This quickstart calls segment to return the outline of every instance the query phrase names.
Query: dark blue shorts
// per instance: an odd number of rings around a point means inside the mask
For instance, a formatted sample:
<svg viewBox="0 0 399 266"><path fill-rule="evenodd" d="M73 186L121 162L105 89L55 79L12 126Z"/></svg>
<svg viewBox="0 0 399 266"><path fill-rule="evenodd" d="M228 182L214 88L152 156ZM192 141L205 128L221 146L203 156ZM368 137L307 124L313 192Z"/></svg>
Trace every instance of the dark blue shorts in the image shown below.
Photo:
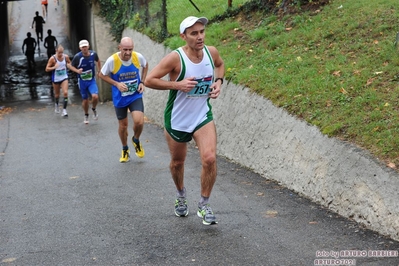
<svg viewBox="0 0 399 266"><path fill-rule="evenodd" d="M115 108L116 115L118 120L121 120L126 118L128 109L131 111L129 112L138 111L144 112L144 106L142 98L138 98L127 106L125 107L120 108L116 107Z"/></svg>

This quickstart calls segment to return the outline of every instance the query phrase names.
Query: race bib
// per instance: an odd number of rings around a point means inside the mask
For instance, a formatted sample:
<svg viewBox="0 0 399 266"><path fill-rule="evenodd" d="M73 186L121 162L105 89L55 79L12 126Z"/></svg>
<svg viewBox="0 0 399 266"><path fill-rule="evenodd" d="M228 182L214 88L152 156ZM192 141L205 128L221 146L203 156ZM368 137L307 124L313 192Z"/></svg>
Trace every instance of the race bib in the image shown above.
<svg viewBox="0 0 399 266"><path fill-rule="evenodd" d="M84 80L92 80L93 76L92 70L90 69L91 70L83 71L80 75L81 79Z"/></svg>
<svg viewBox="0 0 399 266"><path fill-rule="evenodd" d="M137 91L138 87L138 80L136 79L132 81L123 82L126 84L126 85L128 89L129 90L121 93L122 97L123 97L134 94Z"/></svg>
<svg viewBox="0 0 399 266"><path fill-rule="evenodd" d="M56 69L55 71L55 75L58 76L65 76L66 74L66 68L62 69Z"/></svg>
<svg viewBox="0 0 399 266"><path fill-rule="evenodd" d="M197 84L191 91L187 93L187 98L204 97L209 97L210 87L212 83L212 75L204 77L194 79L198 82Z"/></svg>

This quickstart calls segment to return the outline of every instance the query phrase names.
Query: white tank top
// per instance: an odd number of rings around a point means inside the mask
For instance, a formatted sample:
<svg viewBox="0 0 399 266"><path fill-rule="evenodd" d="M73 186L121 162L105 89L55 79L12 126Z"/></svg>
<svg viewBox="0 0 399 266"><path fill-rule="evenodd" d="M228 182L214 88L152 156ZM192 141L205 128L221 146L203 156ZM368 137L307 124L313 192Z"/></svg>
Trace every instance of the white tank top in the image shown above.
<svg viewBox="0 0 399 266"><path fill-rule="evenodd" d="M59 82L64 80L68 78L66 62L65 57L64 55L62 61L58 61L57 57L55 55L54 57L55 59L58 64L58 66L53 72L52 78L53 82Z"/></svg>
<svg viewBox="0 0 399 266"><path fill-rule="evenodd" d="M187 56L181 46L176 52L180 55L181 63L181 71L177 80L182 80L188 77L195 77L198 82L197 86L194 89L187 93L179 91L174 95L173 100L169 97L169 110L170 124L172 129L190 133L194 131L194 129L206 119L211 111L211 107L209 103L209 97L210 87L214 79L214 65L209 51L205 46L203 49L203 58L201 62L197 63L193 63Z"/></svg>

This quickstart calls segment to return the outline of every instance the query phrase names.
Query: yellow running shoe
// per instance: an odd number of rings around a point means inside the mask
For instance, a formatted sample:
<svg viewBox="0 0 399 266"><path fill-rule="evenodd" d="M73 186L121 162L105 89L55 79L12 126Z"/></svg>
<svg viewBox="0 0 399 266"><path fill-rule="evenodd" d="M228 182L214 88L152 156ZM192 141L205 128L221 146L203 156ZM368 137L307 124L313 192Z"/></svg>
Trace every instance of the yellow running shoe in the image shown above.
<svg viewBox="0 0 399 266"><path fill-rule="evenodd" d="M145 152L141 144L141 142L136 143L134 140L134 137L132 137L132 142L135 148L135 153L137 157L142 158L145 156Z"/></svg>
<svg viewBox="0 0 399 266"><path fill-rule="evenodd" d="M121 163L125 163L129 161L130 154L130 150L129 149L127 150L122 150L122 152L120 160Z"/></svg>

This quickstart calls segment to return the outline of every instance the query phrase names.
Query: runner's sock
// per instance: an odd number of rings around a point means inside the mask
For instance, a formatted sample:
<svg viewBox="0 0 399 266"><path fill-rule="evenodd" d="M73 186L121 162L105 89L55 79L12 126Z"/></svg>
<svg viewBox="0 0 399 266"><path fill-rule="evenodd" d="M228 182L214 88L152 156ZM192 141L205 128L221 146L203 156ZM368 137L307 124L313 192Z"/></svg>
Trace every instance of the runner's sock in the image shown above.
<svg viewBox="0 0 399 266"><path fill-rule="evenodd" d="M58 106L59 102L59 98L55 98L55 102Z"/></svg>
<svg viewBox="0 0 399 266"><path fill-rule="evenodd" d="M67 107L68 102L68 98L66 98L68 97L64 98L63 108L66 109Z"/></svg>
<svg viewBox="0 0 399 266"><path fill-rule="evenodd" d="M177 190L177 197L186 197L186 190L184 186L182 190Z"/></svg>
<svg viewBox="0 0 399 266"><path fill-rule="evenodd" d="M199 206L203 206L207 204L209 201L209 197L207 197L201 196L199 203Z"/></svg>
<svg viewBox="0 0 399 266"><path fill-rule="evenodd" d="M128 150L130 148L127 146L123 146L122 150L123 149L124 150Z"/></svg>

